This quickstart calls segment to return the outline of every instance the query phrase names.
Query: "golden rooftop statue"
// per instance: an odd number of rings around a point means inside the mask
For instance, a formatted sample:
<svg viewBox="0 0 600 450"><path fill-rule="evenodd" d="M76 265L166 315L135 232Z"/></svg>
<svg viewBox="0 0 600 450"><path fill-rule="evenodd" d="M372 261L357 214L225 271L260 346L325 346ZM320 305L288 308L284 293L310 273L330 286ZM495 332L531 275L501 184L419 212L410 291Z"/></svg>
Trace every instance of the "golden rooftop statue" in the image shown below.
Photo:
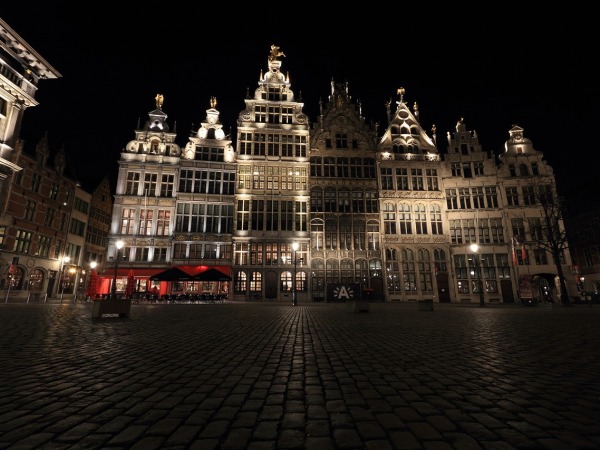
<svg viewBox="0 0 600 450"><path fill-rule="evenodd" d="M210 100L210 104L211 108L215 108L217 104L217 100L215 96L212 96Z"/></svg>
<svg viewBox="0 0 600 450"><path fill-rule="evenodd" d="M159 108L161 108L163 104L164 100L164 96L161 94L157 94L155 98L156 102L156 106Z"/></svg>
<svg viewBox="0 0 600 450"><path fill-rule="evenodd" d="M281 51L279 46L273 45L271 45L271 50L268 59L269 61L273 61L277 59L277 58L281 56L285 57L286 55Z"/></svg>

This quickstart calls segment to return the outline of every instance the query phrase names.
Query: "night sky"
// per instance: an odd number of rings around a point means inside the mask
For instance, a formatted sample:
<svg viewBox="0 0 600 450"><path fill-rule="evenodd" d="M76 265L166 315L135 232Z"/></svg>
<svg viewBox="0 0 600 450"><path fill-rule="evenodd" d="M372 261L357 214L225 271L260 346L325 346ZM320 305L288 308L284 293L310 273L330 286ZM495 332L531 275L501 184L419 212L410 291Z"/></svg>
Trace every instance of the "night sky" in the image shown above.
<svg viewBox="0 0 600 450"><path fill-rule="evenodd" d="M190 133L205 119L211 96L215 96L223 128L235 138L236 118L243 109L247 88L253 95L261 71L266 71L270 44L278 45L285 54L281 72L289 74L297 100L300 94L311 123L317 120L320 99L327 100L331 80L348 81L351 98L362 101L362 113L368 122L380 122L380 134L386 125L385 103L392 98L394 112L397 88L404 86L406 102L419 105L421 126L429 133L434 123L437 128L438 150L447 153L446 135L462 116L469 130L476 130L484 150L502 153L512 124L520 126L537 151L541 151L557 176L559 191L572 188L575 181L593 181L597 172L595 162L599 146L595 131L600 118L600 71L593 27L581 22L586 17L572 18L565 12L546 12L543 20L533 13L491 11L479 17L463 10L434 12L431 5L418 12L404 8L398 11L342 11L339 15L319 14L314 7L290 13L282 4L257 4L245 11L203 3L167 2L159 9L144 10L128 3L128 12L107 8L94 10L95 3L75 2L84 6L66 9L67 2L47 1L35 6L18 1L1 7L0 16L62 75L61 80L41 80L36 98L41 104L26 111L21 133L29 151L46 131L53 149L64 147L75 176L86 188L106 175L114 182L120 152L133 137L139 120L142 126L155 106L156 93L164 94L163 110L172 129L176 121L178 144L184 146Z"/></svg>

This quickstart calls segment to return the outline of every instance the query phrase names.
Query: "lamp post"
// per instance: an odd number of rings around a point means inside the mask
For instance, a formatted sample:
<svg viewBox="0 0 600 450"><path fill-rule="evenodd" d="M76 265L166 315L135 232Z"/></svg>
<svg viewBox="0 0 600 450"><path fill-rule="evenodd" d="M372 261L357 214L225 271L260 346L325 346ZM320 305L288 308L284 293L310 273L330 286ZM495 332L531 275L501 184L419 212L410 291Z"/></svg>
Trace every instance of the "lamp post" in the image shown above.
<svg viewBox="0 0 600 450"><path fill-rule="evenodd" d="M97 262L96 261L92 261L89 265L91 270L89 271L87 276L87 280L85 284L85 290L86 302L89 295L90 289L90 284L92 280L92 276L94 271L97 266Z"/></svg>
<svg viewBox="0 0 600 450"><path fill-rule="evenodd" d="M116 250L115 258L114 273L111 291L111 298L112 300L116 300L116 290L117 276L120 250L121 250L124 244L122 240L118 240L115 244Z"/></svg>
<svg viewBox="0 0 600 450"><path fill-rule="evenodd" d="M70 256L66 256L62 259L60 279L61 285L61 291L60 298L62 304L62 302L64 293L65 277L65 264L67 264L70 260Z"/></svg>
<svg viewBox="0 0 600 450"><path fill-rule="evenodd" d="M297 274L297 252L299 248L299 246L298 242L293 242L292 246L293 252L293 262L294 266L293 277L292 291L293 299L293 305L296 306L297 304L297 282L296 278Z"/></svg>
<svg viewBox="0 0 600 450"><path fill-rule="evenodd" d="M477 272L478 281L479 299L479 307L485 307L484 298L482 273L480 257L479 252L479 247L477 243L472 243L470 247L474 254L474 258L475 268Z"/></svg>

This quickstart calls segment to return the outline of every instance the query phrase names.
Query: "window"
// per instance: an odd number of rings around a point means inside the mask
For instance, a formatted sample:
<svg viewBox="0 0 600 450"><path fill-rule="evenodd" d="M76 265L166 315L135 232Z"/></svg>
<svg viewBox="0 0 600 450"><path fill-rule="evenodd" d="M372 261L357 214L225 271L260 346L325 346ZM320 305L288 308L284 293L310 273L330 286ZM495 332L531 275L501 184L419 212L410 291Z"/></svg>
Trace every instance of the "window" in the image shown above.
<svg viewBox="0 0 600 450"><path fill-rule="evenodd" d="M49 198L53 200L57 200L59 191L59 187L58 184L54 183L53 183L50 190L49 194Z"/></svg>
<svg viewBox="0 0 600 450"><path fill-rule="evenodd" d="M392 169L390 168L383 167L380 169L381 183L381 189L386 190L393 190L394 188L393 182Z"/></svg>
<svg viewBox="0 0 600 450"><path fill-rule="evenodd" d="M536 196L535 187L533 186L523 186L522 191L523 191L523 195L524 205L535 205L536 203Z"/></svg>
<svg viewBox="0 0 600 450"><path fill-rule="evenodd" d="M36 256L47 257L49 257L51 244L52 244L52 238L48 236L40 236L39 239L38 245L36 251Z"/></svg>
<svg viewBox="0 0 600 450"><path fill-rule="evenodd" d="M395 205L390 202L386 202L383 207L384 208L383 212L384 228L384 234L389 235L396 234L397 232L396 216Z"/></svg>
<svg viewBox="0 0 600 450"><path fill-rule="evenodd" d="M506 190L507 205L510 206L519 206L517 187L513 186L514 187L507 187Z"/></svg>
<svg viewBox="0 0 600 450"><path fill-rule="evenodd" d="M139 186L140 180L140 172L128 172L127 175L126 189L125 194L128 195L138 195Z"/></svg>
<svg viewBox="0 0 600 450"><path fill-rule="evenodd" d="M453 210L454 209L458 209L458 197L457 190L454 188L450 189L446 189L446 197L447 209Z"/></svg>
<svg viewBox="0 0 600 450"><path fill-rule="evenodd" d="M15 238L14 245L12 251L18 253L23 253L28 254L31 244L32 237L32 233L24 230L17 230Z"/></svg>
<svg viewBox="0 0 600 450"><path fill-rule="evenodd" d="M139 235L151 235L152 233L153 210L148 210L142 209L141 211L140 209Z"/></svg>
<svg viewBox="0 0 600 450"><path fill-rule="evenodd" d="M387 248L386 251L386 269L388 280L387 285L389 293L401 293L402 289L400 274L400 263L399 259L398 250L393 248Z"/></svg>
<svg viewBox="0 0 600 450"><path fill-rule="evenodd" d="M496 186L486 186L485 189L487 208L497 208L498 206L497 190Z"/></svg>
<svg viewBox="0 0 600 450"><path fill-rule="evenodd" d="M262 242L251 242L249 249L249 256L250 264L255 265L263 265L265 260L264 255L265 257L264 247ZM267 260L266 265L277 265L277 246L272 243L267 243L266 246L267 249L266 254Z"/></svg>
<svg viewBox="0 0 600 450"><path fill-rule="evenodd" d="M346 133L336 133L336 148L341 149L347 149L348 147L348 137Z"/></svg>
<svg viewBox="0 0 600 450"><path fill-rule="evenodd" d="M449 221L450 231L451 243L454 244L461 244L463 243L463 239L461 221L459 220L451 220Z"/></svg>
<svg viewBox="0 0 600 450"><path fill-rule="evenodd" d="M31 222L34 222L35 213L36 209L36 204L35 202L31 200L27 200L25 210L24 219Z"/></svg>
<svg viewBox="0 0 600 450"><path fill-rule="evenodd" d="M430 204L430 210L431 226L432 234L436 234L440 235L443 234L443 223L441 211L441 207L436 204Z"/></svg>
<svg viewBox="0 0 600 450"><path fill-rule="evenodd" d="M462 188L458 188L459 197L460 209L470 209L472 208L471 204L470 189L465 187L465 188L460 187Z"/></svg>
<svg viewBox="0 0 600 450"><path fill-rule="evenodd" d="M318 250L322 250L324 241L324 222L318 219L311 223L311 245L313 249Z"/></svg>
<svg viewBox="0 0 600 450"><path fill-rule="evenodd" d="M75 235L80 236L85 236L85 232L86 224L78 219L72 218L70 223L69 232Z"/></svg>
<svg viewBox="0 0 600 450"><path fill-rule="evenodd" d="M237 209L237 221L236 226L237 230L249 230L249 222L250 204L250 200L238 200Z"/></svg>
<svg viewBox="0 0 600 450"><path fill-rule="evenodd" d="M157 195L156 191L157 183L157 174L153 173L146 173L144 177L144 195L153 196Z"/></svg>
<svg viewBox="0 0 600 450"><path fill-rule="evenodd" d="M44 279L44 273L39 269L33 269L30 275L30 279L29 283L30 285L29 289L34 290L41 290L43 289Z"/></svg>
<svg viewBox="0 0 600 450"><path fill-rule="evenodd" d="M398 212L398 216L400 231L401 234L413 234L412 228L412 224L411 211L410 205L406 203L399 204Z"/></svg>
<svg viewBox="0 0 600 450"><path fill-rule="evenodd" d="M413 249L403 248L401 254L402 252L402 262L403 284L404 290L408 295L416 294L417 290L416 273L416 267L414 258L414 254Z"/></svg>
<svg viewBox="0 0 600 450"><path fill-rule="evenodd" d="M121 216L121 221L120 234L134 234L135 210L136 209L130 208L123 208Z"/></svg>
<svg viewBox="0 0 600 450"><path fill-rule="evenodd" d="M234 291L237 293L245 293L247 289L247 276L245 272L241 271L234 273Z"/></svg>
<svg viewBox="0 0 600 450"><path fill-rule="evenodd" d="M378 204L379 205L378 199L378 195L377 191L373 190L371 191L367 191L365 192L366 210L367 213L375 213L379 212Z"/></svg>
<svg viewBox="0 0 600 450"><path fill-rule="evenodd" d="M461 177L462 176L461 165L460 163L452 163L451 166L451 170L452 176L459 177Z"/></svg>
<svg viewBox="0 0 600 450"><path fill-rule="evenodd" d="M411 169L411 176L412 190L417 190L421 191L425 189L424 186L424 181L422 169Z"/></svg>
<svg viewBox="0 0 600 450"><path fill-rule="evenodd" d="M362 221L356 221L353 225L353 244L355 250L366 250L366 232L365 223Z"/></svg>
<svg viewBox="0 0 600 450"><path fill-rule="evenodd" d="M364 192L359 190L354 190L356 191L352 191L352 211L356 213L364 213L365 211L365 205Z"/></svg>
<svg viewBox="0 0 600 450"><path fill-rule="evenodd" d="M41 186L42 178L40 174L36 173L35 172L32 176L31 186L31 190L36 193L39 192L40 186Z"/></svg>
<svg viewBox="0 0 600 450"><path fill-rule="evenodd" d="M417 204L414 206L415 222L416 234L428 234L427 225L427 218L426 209L424 204Z"/></svg>
<svg viewBox="0 0 600 450"><path fill-rule="evenodd" d="M439 189L437 170L435 169L426 169L426 176L427 190L432 191L438 191Z"/></svg>
<svg viewBox="0 0 600 450"><path fill-rule="evenodd" d="M255 121L265 123L267 120L267 106L265 105L255 105Z"/></svg>
<svg viewBox="0 0 600 450"><path fill-rule="evenodd" d="M337 223L333 220L327 220L325 227L325 248L329 250L335 250L338 248L337 227Z"/></svg>
<svg viewBox="0 0 600 450"><path fill-rule="evenodd" d="M173 193L174 187L174 175L170 174L163 174L161 178L160 196L163 197L171 197Z"/></svg>
<svg viewBox="0 0 600 450"><path fill-rule="evenodd" d="M340 239L340 250L352 250L352 228L350 223L345 221L340 222L340 233L339 231Z"/></svg>
<svg viewBox="0 0 600 450"><path fill-rule="evenodd" d="M154 250L154 256L153 261L158 262L163 262L167 260L167 248L155 247Z"/></svg>
<svg viewBox="0 0 600 450"><path fill-rule="evenodd" d="M88 215L90 204L84 200L78 197L75 197L75 200L73 206L74 209L81 212Z"/></svg>
<svg viewBox="0 0 600 450"><path fill-rule="evenodd" d="M379 227L379 222L369 222L367 225L368 250L379 250L380 246L379 245L379 237L380 239L379 232L380 232Z"/></svg>
<svg viewBox="0 0 600 450"><path fill-rule="evenodd" d="M144 262L145 262L149 261L149 254L150 248L148 247L137 247L135 250L135 261Z"/></svg>
<svg viewBox="0 0 600 450"><path fill-rule="evenodd" d="M472 187L471 190L472 199L474 208L479 209L485 208L485 203L484 199L485 199L483 188L484 187Z"/></svg>
<svg viewBox="0 0 600 450"><path fill-rule="evenodd" d="M527 165L523 164L520 164L519 167L519 175L522 176L529 176L529 173Z"/></svg>
<svg viewBox="0 0 600 450"><path fill-rule="evenodd" d="M250 292L262 292L262 273L257 271L255 271L251 273L250 287Z"/></svg>

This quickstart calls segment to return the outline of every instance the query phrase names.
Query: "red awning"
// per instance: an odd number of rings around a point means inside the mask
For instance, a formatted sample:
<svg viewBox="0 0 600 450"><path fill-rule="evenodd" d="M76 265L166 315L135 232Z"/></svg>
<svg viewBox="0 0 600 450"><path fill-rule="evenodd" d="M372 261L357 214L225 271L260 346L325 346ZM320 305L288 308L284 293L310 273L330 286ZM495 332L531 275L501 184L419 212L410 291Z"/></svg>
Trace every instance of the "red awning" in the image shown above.
<svg viewBox="0 0 600 450"><path fill-rule="evenodd" d="M195 265L180 265L176 266L170 266L158 268L119 267L117 270L117 277L122 278L126 278L132 269L135 278L150 278L150 277L166 270L171 267L176 267L191 275L200 273L211 268L217 269L227 275L231 274L231 266L217 266ZM98 275L104 278L110 277L110 278L114 277L114 269L109 267L104 269L105 270Z"/></svg>
<svg viewBox="0 0 600 450"><path fill-rule="evenodd" d="M127 277L130 271L132 270L135 278L147 278L160 272L166 269L164 268L138 268L126 267L124 268L117 268L117 277ZM114 277L114 269L110 268L106 268L106 269L98 275L105 277Z"/></svg>

